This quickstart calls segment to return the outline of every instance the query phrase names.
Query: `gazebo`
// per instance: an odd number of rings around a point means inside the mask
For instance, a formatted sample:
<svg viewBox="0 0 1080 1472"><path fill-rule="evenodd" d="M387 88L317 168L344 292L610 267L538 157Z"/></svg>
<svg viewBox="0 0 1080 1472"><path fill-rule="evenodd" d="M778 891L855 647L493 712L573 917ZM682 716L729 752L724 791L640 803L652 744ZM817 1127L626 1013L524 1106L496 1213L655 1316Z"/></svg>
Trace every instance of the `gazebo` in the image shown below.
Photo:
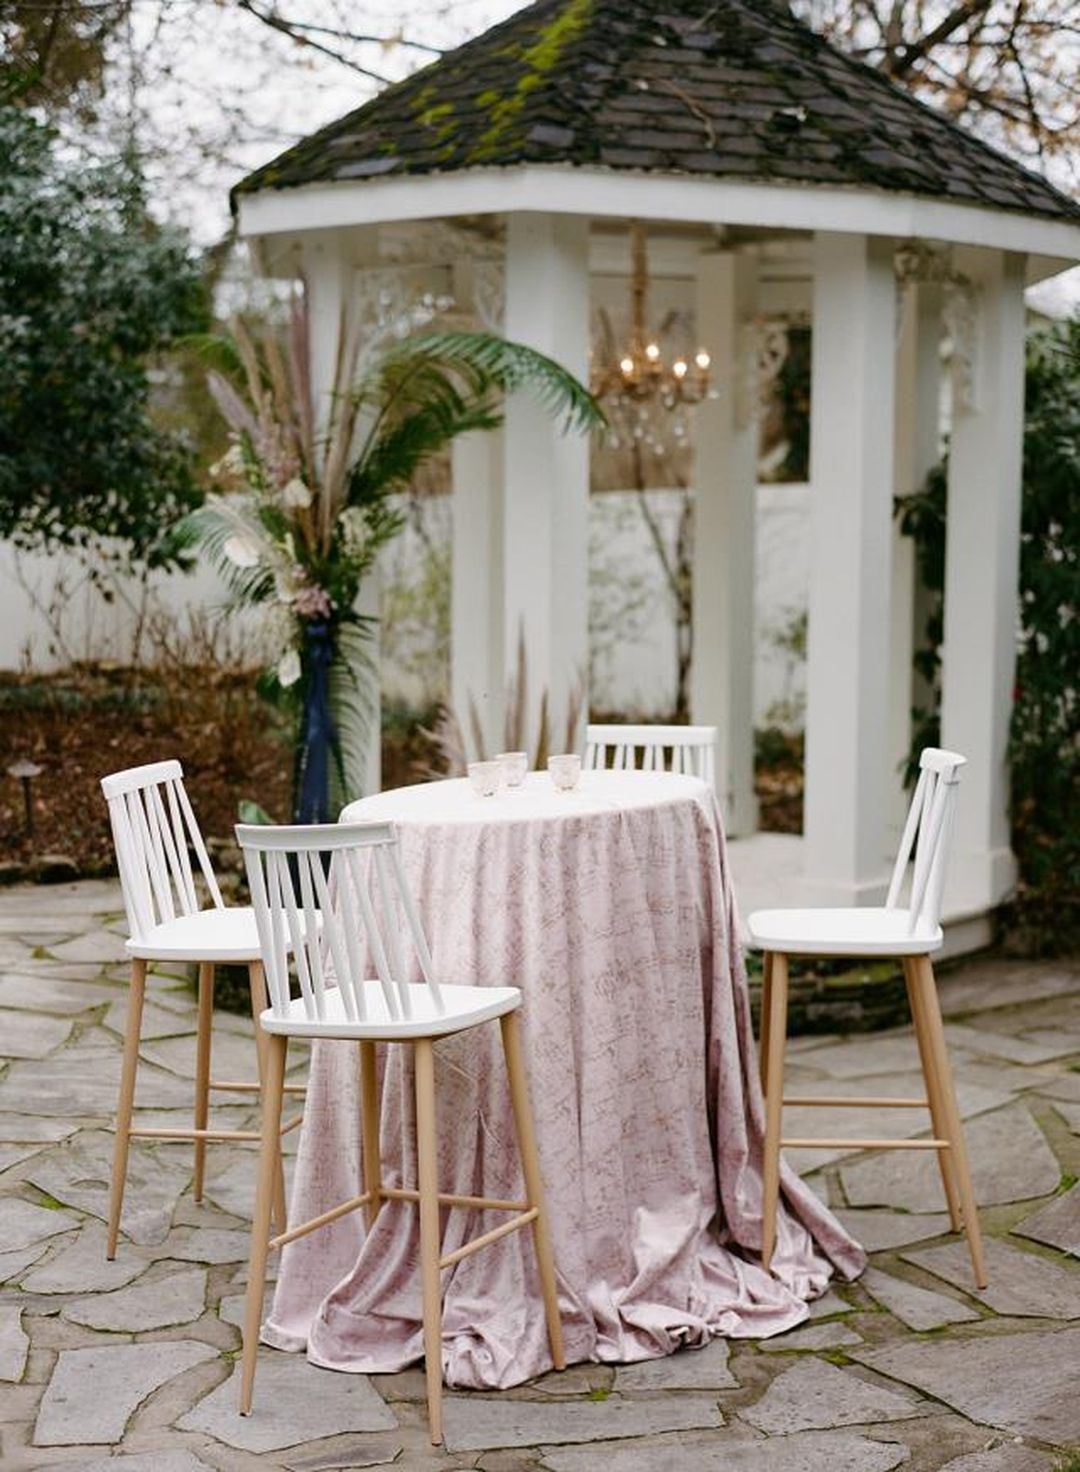
<svg viewBox="0 0 1080 1472"><path fill-rule="evenodd" d="M811 521L804 835L786 893L808 903L879 903L898 818L898 764L909 743L915 583L910 544L893 530L892 497L915 488L940 452L940 343L949 337L951 374L942 743L969 756L961 792L947 910L973 944L1012 884L1006 756L1016 641L1026 288L1080 260L1080 206L817 37L776 0L541 0L300 143L241 182L234 197L240 228L267 274L305 277L311 301L314 382L328 386L341 313L396 272L453 294L458 306L589 377L591 283L629 270L628 222L643 222L657 247L658 270L689 282L697 337L712 356L715 394L696 410L693 720L719 725L718 785L731 835L753 834L752 671L756 429L753 405L764 321L797 303L812 323ZM557 726L587 657L589 449L524 400L510 401L502 432L458 445L453 463L452 681L457 704L473 694L494 733L521 629L534 687L546 686Z"/></svg>

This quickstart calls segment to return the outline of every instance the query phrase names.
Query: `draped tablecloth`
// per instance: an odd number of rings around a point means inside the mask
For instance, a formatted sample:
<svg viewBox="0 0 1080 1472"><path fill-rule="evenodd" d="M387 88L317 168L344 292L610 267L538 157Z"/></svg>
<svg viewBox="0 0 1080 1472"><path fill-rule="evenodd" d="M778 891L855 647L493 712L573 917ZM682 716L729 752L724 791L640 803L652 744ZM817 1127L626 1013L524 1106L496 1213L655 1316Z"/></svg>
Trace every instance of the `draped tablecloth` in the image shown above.
<svg viewBox="0 0 1080 1472"><path fill-rule="evenodd" d="M420 906L439 978L457 983L512 984L523 989L521 1024L553 1241L568 1362L642 1360L717 1336L766 1337L799 1323L834 1271L850 1278L862 1271L864 1254L812 1192L785 1168L773 1276L760 1268L763 1106L722 826L712 790L695 778L667 774L592 772L570 793L555 792L546 774L531 774L522 788L482 799L462 780L389 791L349 806L342 819L393 819L398 829L405 872ZM285 1247L264 1340L331 1369L392 1372L422 1356L417 1209L386 1201L369 1235L359 1211ZM444 1274L443 1361L449 1385L505 1388L551 1368L530 1233L524 1230L460 1262ZM486 1026L435 1044L441 1191L519 1200L523 1189L497 1027ZM346 1041L315 1044L289 1220L308 1219L362 1190L357 1049ZM383 1184L415 1186L411 1048L380 1046ZM445 1253L503 1218L456 1207L443 1213Z"/></svg>

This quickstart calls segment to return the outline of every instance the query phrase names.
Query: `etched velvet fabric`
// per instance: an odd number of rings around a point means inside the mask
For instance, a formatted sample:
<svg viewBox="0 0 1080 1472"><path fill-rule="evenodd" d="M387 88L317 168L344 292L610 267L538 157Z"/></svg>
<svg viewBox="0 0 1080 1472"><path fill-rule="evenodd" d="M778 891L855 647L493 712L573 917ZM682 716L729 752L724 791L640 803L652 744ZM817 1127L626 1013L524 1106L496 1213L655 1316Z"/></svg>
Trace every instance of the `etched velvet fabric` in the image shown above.
<svg viewBox="0 0 1080 1472"><path fill-rule="evenodd" d="M687 776L587 773L576 793L554 794L546 777L530 776L524 790L482 800L461 782L390 792L352 806L346 816L397 819L406 874L419 902L439 975L449 981L518 985L524 993L521 1020L558 1274L568 1361L639 1361L717 1336L758 1337L798 1324L835 1269L848 1278L861 1272L865 1256L815 1196L786 1170L773 1278L759 1266L763 1113L745 978L720 822L710 788ZM265 1340L329 1368L394 1372L422 1355L417 1211L409 1203L386 1202L369 1236L358 1212L286 1247ZM443 1359L449 1385L507 1388L551 1367L530 1236L526 1230L466 1259L444 1274ZM488 1026L436 1044L440 1191L520 1199L522 1189L498 1027ZM362 1190L357 1049L324 1041L314 1051L290 1220L303 1220ZM415 1186L410 1048L381 1048L383 1184ZM457 1207L444 1213L444 1253L501 1220Z"/></svg>

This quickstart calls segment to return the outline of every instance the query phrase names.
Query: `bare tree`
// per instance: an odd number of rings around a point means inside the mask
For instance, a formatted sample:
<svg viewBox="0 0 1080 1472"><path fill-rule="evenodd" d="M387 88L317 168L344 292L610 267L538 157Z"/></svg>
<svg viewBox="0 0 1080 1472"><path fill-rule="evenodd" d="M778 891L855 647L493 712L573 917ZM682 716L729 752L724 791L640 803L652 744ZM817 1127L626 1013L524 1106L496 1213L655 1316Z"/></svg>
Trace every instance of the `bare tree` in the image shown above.
<svg viewBox="0 0 1080 1472"><path fill-rule="evenodd" d="M792 0L792 10L850 54L869 64L946 115L1052 177L1064 188L1080 184L1080 7L1075 0Z"/></svg>

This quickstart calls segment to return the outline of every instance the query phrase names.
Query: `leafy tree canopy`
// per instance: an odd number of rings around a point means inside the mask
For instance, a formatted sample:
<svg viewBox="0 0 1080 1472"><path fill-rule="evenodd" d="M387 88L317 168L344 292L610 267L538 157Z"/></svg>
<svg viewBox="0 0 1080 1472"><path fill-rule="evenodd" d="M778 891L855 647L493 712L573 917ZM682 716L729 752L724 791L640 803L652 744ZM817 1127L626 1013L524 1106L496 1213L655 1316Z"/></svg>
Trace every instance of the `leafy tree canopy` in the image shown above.
<svg viewBox="0 0 1080 1472"><path fill-rule="evenodd" d="M162 530L198 499L185 438L154 423L150 366L153 356L182 334L205 327L208 307L198 265L181 235L158 228L147 213L137 166L125 159L89 164L72 156L53 133L22 108L0 105L0 464L0 535L27 547L80 546L104 537L117 538L135 561L154 561Z"/></svg>

